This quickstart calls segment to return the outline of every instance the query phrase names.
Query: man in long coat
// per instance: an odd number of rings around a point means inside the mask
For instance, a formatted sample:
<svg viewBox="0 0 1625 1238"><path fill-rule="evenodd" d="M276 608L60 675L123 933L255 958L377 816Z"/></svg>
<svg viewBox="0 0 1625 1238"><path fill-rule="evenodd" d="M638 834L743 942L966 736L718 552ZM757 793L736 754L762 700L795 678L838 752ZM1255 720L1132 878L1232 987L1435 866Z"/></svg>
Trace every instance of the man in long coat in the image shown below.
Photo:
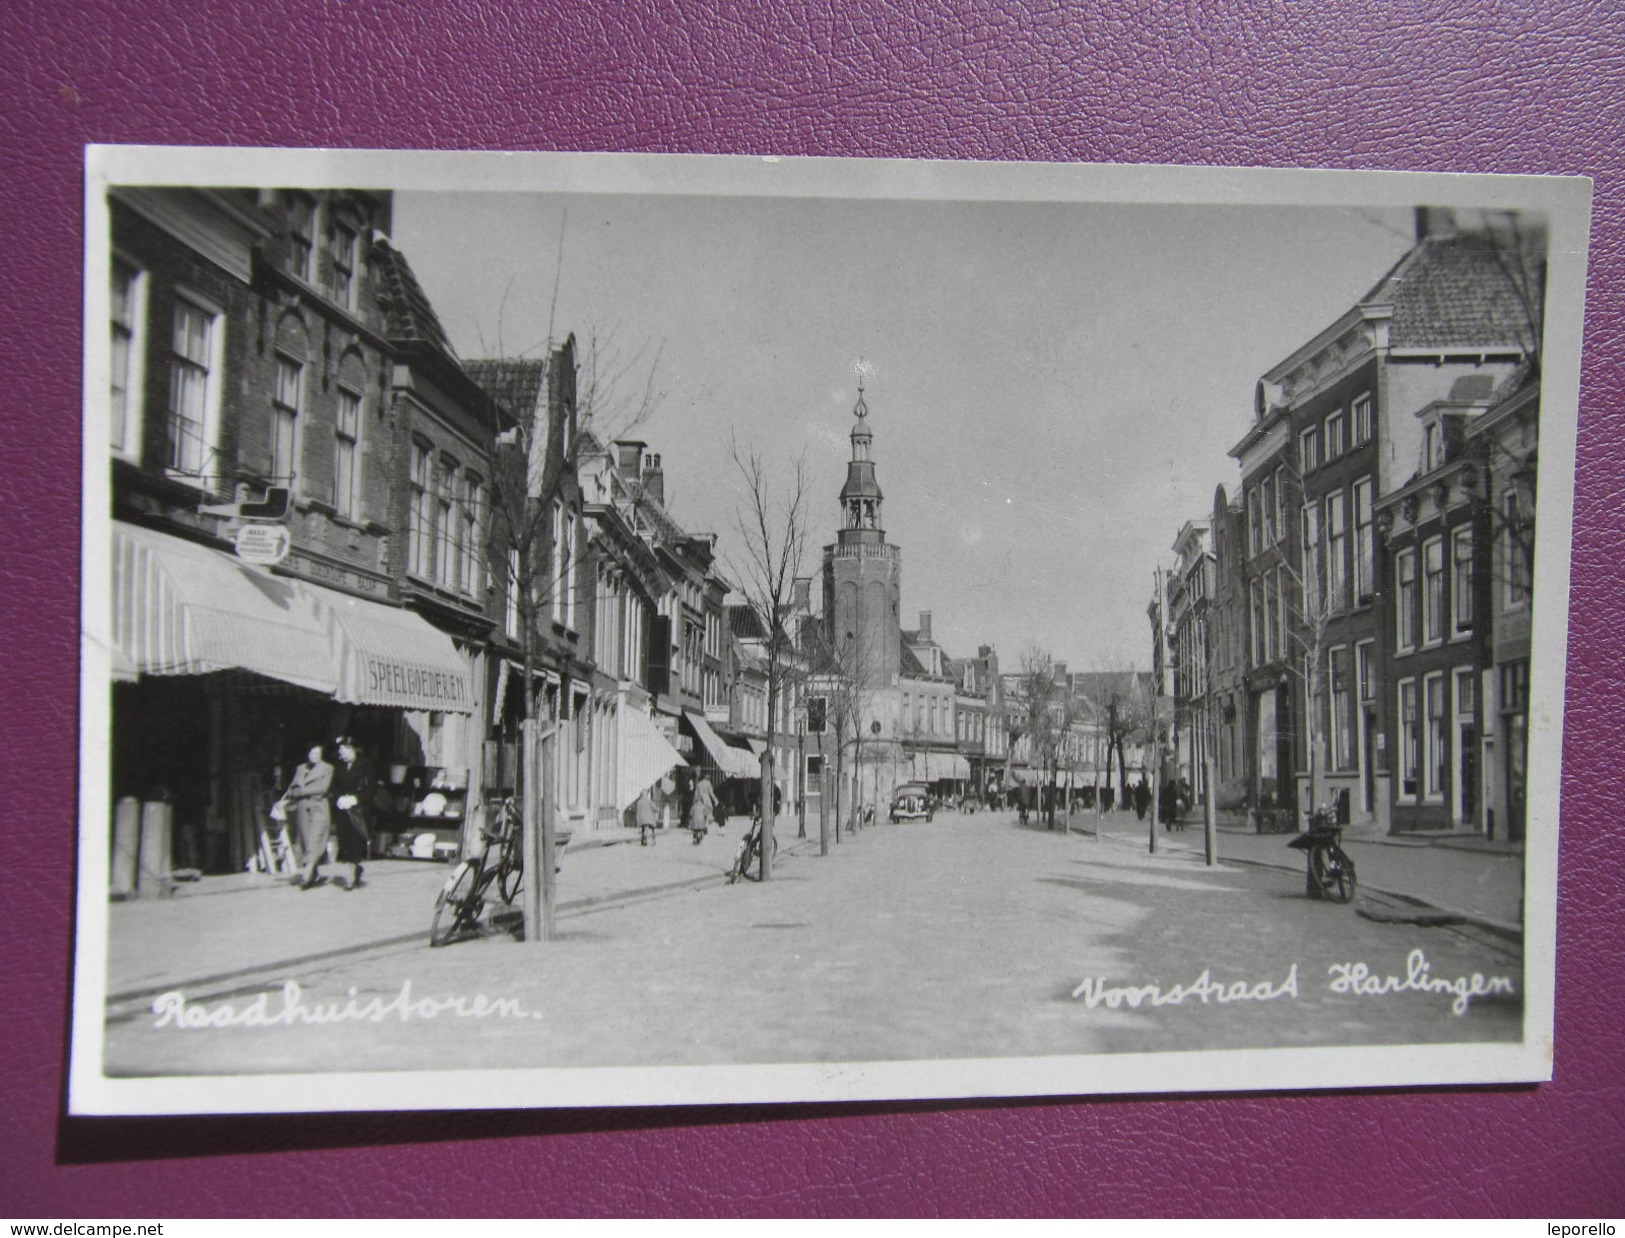
<svg viewBox="0 0 1625 1238"><path fill-rule="evenodd" d="M297 767L292 781L282 799L288 814L296 825L304 861L299 888L310 889L318 883L317 871L326 851L331 831L331 818L329 796L335 772L333 767L325 761L323 748L319 743L309 750L307 761Z"/></svg>
<svg viewBox="0 0 1625 1238"><path fill-rule="evenodd" d="M363 860L367 858L370 846L370 834L366 813L373 790L373 780L370 768L350 737L344 736L334 741L340 762L334 772L330 788L338 843L338 861L354 866L351 880L341 886L348 892L362 885Z"/></svg>

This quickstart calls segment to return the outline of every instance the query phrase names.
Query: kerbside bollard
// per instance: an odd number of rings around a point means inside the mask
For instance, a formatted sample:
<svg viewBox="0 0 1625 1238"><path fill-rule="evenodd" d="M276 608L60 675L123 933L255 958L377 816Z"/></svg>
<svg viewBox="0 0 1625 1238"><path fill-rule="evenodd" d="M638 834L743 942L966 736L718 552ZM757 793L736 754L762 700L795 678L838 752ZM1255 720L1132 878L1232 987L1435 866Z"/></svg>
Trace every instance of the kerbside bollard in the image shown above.
<svg viewBox="0 0 1625 1238"><path fill-rule="evenodd" d="M110 894L112 898L121 900L133 897L136 891L141 829L142 804L136 797L124 797L115 802L113 840L110 871Z"/></svg>
<svg viewBox="0 0 1625 1238"><path fill-rule="evenodd" d="M159 898L169 896L173 890L171 874L171 840L173 824L173 806L166 801L146 801L141 804L139 855L135 887L140 898Z"/></svg>

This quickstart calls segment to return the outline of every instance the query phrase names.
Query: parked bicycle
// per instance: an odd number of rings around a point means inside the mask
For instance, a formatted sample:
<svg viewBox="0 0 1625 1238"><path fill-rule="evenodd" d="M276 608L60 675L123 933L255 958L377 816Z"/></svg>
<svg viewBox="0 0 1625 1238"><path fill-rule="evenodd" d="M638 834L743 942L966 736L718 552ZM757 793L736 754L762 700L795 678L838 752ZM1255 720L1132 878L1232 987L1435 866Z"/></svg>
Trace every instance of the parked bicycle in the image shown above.
<svg viewBox="0 0 1625 1238"><path fill-rule="evenodd" d="M492 821L481 831L482 846L479 856L462 860L437 897L431 924L430 947L440 947L461 936L475 934L486 905L493 892L506 905L511 905L521 892L523 872L521 840L522 834L520 809L512 799L506 799L492 815Z"/></svg>
<svg viewBox="0 0 1625 1238"><path fill-rule="evenodd" d="M1307 857L1306 889L1309 897L1328 899L1340 904L1350 903L1355 897L1357 881L1354 862L1341 848L1341 827L1329 805L1310 813L1307 831L1294 837L1287 845L1305 852Z"/></svg>
<svg viewBox="0 0 1625 1238"><path fill-rule="evenodd" d="M759 810L752 813L751 825L737 847L733 862L728 874L728 884L736 884L742 876L748 876L750 869L758 860L761 845L762 819ZM777 840L770 831L770 856L775 859L777 855Z"/></svg>

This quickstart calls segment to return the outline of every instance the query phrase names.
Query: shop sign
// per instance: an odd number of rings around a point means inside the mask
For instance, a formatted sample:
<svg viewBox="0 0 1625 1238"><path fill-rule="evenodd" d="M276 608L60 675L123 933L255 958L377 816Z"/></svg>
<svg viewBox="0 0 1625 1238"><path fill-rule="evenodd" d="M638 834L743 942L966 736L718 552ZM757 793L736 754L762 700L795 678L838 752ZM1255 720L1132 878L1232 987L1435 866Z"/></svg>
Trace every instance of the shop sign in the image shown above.
<svg viewBox="0 0 1625 1238"><path fill-rule="evenodd" d="M291 547L291 540L287 527L280 524L249 524L238 529L235 538L236 554L245 562L262 565L273 565L281 563L287 556Z"/></svg>

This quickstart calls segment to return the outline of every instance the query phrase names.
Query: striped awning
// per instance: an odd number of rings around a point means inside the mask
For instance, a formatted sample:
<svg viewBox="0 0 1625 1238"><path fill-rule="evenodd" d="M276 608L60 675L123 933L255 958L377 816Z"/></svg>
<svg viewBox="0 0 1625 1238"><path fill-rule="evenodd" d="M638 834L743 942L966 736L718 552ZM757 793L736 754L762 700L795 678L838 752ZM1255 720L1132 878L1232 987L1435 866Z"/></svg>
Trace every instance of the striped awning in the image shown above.
<svg viewBox="0 0 1625 1238"><path fill-rule="evenodd" d="M113 522L113 663L116 675L199 675L238 669L331 695L338 681L323 620L311 598L299 586L221 552L139 526Z"/></svg>
<svg viewBox="0 0 1625 1238"><path fill-rule="evenodd" d="M687 712L685 716L710 757L725 777L750 778L760 777L760 765L751 752L734 747L722 739L702 716L693 712Z"/></svg>
<svg viewBox="0 0 1625 1238"><path fill-rule="evenodd" d="M301 587L313 595L325 617L337 662L336 698L342 702L414 710L472 714L475 705L468 665L449 637L412 611L382 605L307 583Z"/></svg>
<svg viewBox="0 0 1625 1238"><path fill-rule="evenodd" d="M940 781L968 781L972 776L968 760L959 754L930 752L932 753L915 753L912 758L912 778L929 782Z"/></svg>
<svg viewBox="0 0 1625 1238"><path fill-rule="evenodd" d="M619 712L616 808L623 811L634 803L642 793L676 767L688 764L659 731L648 716L623 703Z"/></svg>

